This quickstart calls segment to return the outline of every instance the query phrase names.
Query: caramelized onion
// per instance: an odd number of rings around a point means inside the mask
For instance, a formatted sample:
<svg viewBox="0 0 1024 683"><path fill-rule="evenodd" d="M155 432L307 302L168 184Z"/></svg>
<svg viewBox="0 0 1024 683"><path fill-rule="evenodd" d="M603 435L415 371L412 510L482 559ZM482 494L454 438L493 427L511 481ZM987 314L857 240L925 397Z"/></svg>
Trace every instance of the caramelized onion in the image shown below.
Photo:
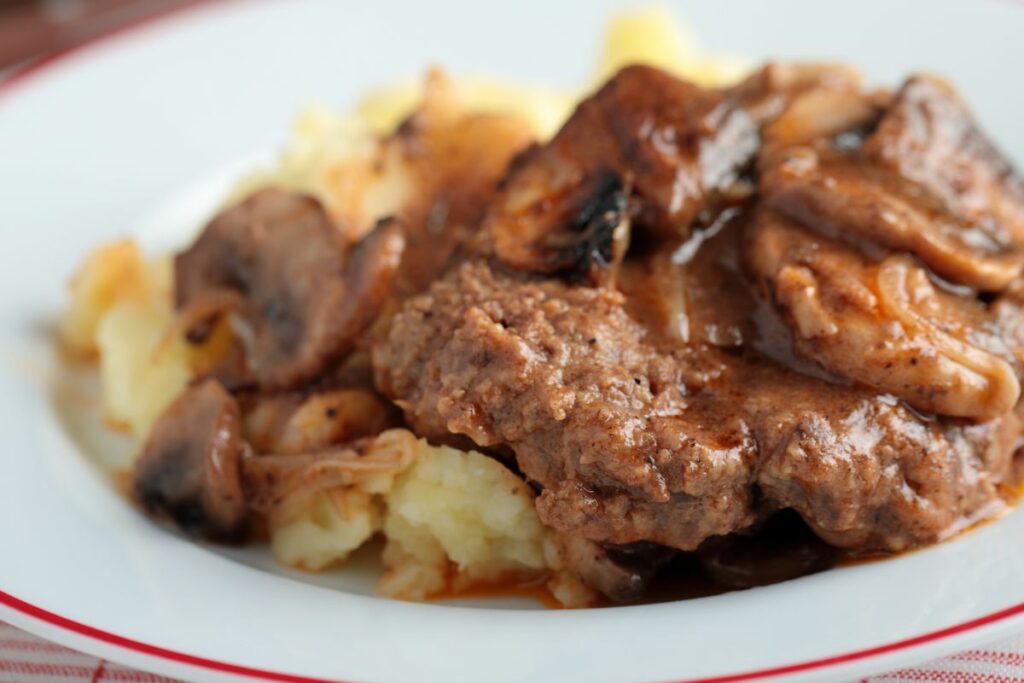
<svg viewBox="0 0 1024 683"><path fill-rule="evenodd" d="M377 437L360 440L350 445L306 454L280 455L257 455L242 461L242 476L249 508L268 517L287 517L303 507L314 495L321 492L358 486L373 488L374 484L380 484L382 477L389 478L403 471L413 461L416 439L408 430L396 429L384 432Z"/></svg>

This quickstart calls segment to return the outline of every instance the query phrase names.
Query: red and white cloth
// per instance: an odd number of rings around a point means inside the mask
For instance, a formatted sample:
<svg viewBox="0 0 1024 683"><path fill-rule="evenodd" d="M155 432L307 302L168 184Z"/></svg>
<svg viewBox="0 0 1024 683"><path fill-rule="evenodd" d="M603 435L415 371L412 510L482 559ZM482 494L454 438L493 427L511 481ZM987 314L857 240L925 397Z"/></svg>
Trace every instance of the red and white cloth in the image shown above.
<svg viewBox="0 0 1024 683"><path fill-rule="evenodd" d="M173 679L131 669L70 650L28 634L0 621L0 683L179 683Z"/></svg>
<svg viewBox="0 0 1024 683"><path fill-rule="evenodd" d="M866 679L871 683L1024 683L1024 634L986 646L959 653L914 667L891 672Z"/></svg>
<svg viewBox="0 0 1024 683"><path fill-rule="evenodd" d="M135 670L71 650L35 637L0 621L0 683L180 683L170 678ZM1024 683L1024 634L989 646L967 651L921 665L869 678L863 683Z"/></svg>

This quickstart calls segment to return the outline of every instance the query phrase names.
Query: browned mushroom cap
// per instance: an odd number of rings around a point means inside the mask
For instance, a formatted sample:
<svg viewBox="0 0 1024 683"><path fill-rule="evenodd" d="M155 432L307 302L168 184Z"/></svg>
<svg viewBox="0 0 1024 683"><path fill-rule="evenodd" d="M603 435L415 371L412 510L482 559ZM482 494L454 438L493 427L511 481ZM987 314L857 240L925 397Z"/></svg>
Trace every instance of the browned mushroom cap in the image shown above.
<svg viewBox="0 0 1024 683"><path fill-rule="evenodd" d="M216 217L188 250L178 255L175 262L176 303L180 309L211 308L219 312L234 311L251 326L253 333L247 359L257 382L264 388L287 388L308 380L351 349L359 333L371 323L388 292L404 248L404 239L397 223L382 223L351 251L318 202L308 196L267 188Z"/></svg>
<svg viewBox="0 0 1024 683"><path fill-rule="evenodd" d="M495 230L492 234L496 253L503 262L515 268L568 275L571 279L586 279L596 283L614 277L614 266L621 260L628 246L629 234L628 200L621 177L614 171L603 169L586 179L558 204L556 212L547 203L527 208L534 215L533 220L519 221L519 230Z"/></svg>
<svg viewBox="0 0 1024 683"><path fill-rule="evenodd" d="M922 412L990 421L1015 407L1022 389L1015 372L1013 355L995 329L994 314L971 294L939 288L920 264L905 254L881 253L878 259L869 258L848 243L817 236L799 224L771 210L761 208L752 215L747 227L745 257L750 272L765 288L768 297L792 331L792 348L798 355L812 359L832 373L895 396Z"/></svg>
<svg viewBox="0 0 1024 683"><path fill-rule="evenodd" d="M243 403L243 421L245 438L257 452L281 454L309 453L335 445L374 435L400 423L400 411L375 392L365 388L348 387L313 392L309 394L295 392L255 397Z"/></svg>
<svg viewBox="0 0 1024 683"><path fill-rule="evenodd" d="M1023 271L1024 257L1008 246L1015 223L1024 226L1024 197L1020 180L976 128L964 105L948 85L922 76L909 81L895 97L856 91L854 82L817 85L792 94L781 111L763 130L761 192L769 205L807 225L831 234L854 236L886 248L912 252L939 275L954 282L989 291L1001 291Z"/></svg>
<svg viewBox="0 0 1024 683"><path fill-rule="evenodd" d="M861 142L864 133L877 123L882 113L877 96L860 91L833 87L818 87L792 95L781 113L762 128L762 148L759 158L759 166L763 169L788 149L801 145L807 145L820 141L831 141L838 146L849 146Z"/></svg>
<svg viewBox="0 0 1024 683"><path fill-rule="evenodd" d="M615 235L624 233L626 193L635 204L635 226L675 238L688 236L699 212L731 194L740 173L757 151L757 130L751 118L727 93L699 88L651 67L633 66L623 69L591 97L583 102L551 142L528 152L513 163L484 223L499 259L514 267L542 272L587 271L614 255Z"/></svg>
<svg viewBox="0 0 1024 683"><path fill-rule="evenodd" d="M941 79L930 76L914 76L904 84L874 134L865 142L865 151L870 157L920 185L941 199L953 214L983 230L1002 245L1024 246L1024 179L979 128L971 113L954 88Z"/></svg>
<svg viewBox="0 0 1024 683"><path fill-rule="evenodd" d="M171 404L155 424L133 473L133 494L149 512L168 514L185 532L213 540L238 541L243 535L246 510L240 475L240 461L246 447L240 436L240 413L234 398L216 381L207 380L188 389Z"/></svg>
<svg viewBox="0 0 1024 683"><path fill-rule="evenodd" d="M341 307L334 312L344 323L341 327L343 339L353 339L373 323L392 290L405 251L406 241L402 226L394 219L383 220L354 247L348 263L344 298ZM346 350L352 345L348 341Z"/></svg>
<svg viewBox="0 0 1024 683"><path fill-rule="evenodd" d="M1024 255L997 242L983 231L959 219L927 193L897 175L880 168L832 154L820 154L809 147L798 147L783 155L762 174L761 188L766 204L826 234L856 236L883 247L912 252L939 275L951 281L988 291L1001 291L1020 275L1024 266Z"/></svg>

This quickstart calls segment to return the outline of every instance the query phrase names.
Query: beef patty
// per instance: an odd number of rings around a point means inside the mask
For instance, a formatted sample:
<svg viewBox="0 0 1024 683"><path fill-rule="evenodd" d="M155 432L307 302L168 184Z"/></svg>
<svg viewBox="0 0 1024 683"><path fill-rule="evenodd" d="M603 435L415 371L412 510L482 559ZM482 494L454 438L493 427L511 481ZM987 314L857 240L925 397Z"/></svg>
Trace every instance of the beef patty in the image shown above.
<svg viewBox="0 0 1024 683"><path fill-rule="evenodd" d="M645 67L628 68L582 105L554 138L513 163L485 220L477 251L404 306L372 353L377 388L399 405L414 428L429 436L466 435L481 447L501 446L512 450L520 470L541 489L537 504L542 521L562 534L607 548L643 542L691 551L712 537L748 530L782 509L796 511L821 539L854 552L898 551L937 541L1001 509L1019 436L1020 361L1021 179L981 132L951 87L932 77L913 77L896 93L863 91L849 69L768 67L732 91L705 91Z"/></svg>

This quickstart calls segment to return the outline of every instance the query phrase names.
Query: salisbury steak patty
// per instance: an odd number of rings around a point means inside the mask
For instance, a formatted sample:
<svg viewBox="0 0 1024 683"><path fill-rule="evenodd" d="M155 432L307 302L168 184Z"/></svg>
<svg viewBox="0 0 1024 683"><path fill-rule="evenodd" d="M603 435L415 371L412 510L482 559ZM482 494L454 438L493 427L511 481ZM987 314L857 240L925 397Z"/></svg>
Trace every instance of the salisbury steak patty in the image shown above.
<svg viewBox="0 0 1024 683"><path fill-rule="evenodd" d="M749 485L752 452L738 423L732 433L723 427L705 436L696 424L684 437L670 424L687 420L679 364L643 343L644 331L623 312L621 295L610 290L566 286L557 281L535 282L495 274L484 264L466 264L433 287L428 294L411 301L394 321L388 340L375 350L374 362L378 385L386 394L397 397L417 431L433 436L453 432L467 435L481 446L506 443L512 447L525 474L545 487L539 505L543 520L560 529L582 529L587 538L623 543L644 539L687 548L709 535L726 533L755 521ZM662 461L668 449L690 452L687 472ZM661 442L675 438L674 447Z"/></svg>
<svg viewBox="0 0 1024 683"><path fill-rule="evenodd" d="M952 91L930 79L913 79L897 94L863 92L855 75L827 68L786 70L768 67L728 94L706 92L649 69L626 69L581 106L557 136L514 162L481 228L492 245L407 303L373 354L377 387L400 405L415 428L430 436L466 435L481 446L510 448L522 472L542 489L537 504L542 520L566 537L593 541L579 557L598 557L593 548L646 542L692 551L709 537L750 530L783 508L795 510L818 536L833 545L860 552L901 550L935 541L999 509L1018 437L1021 364L1020 251L1010 238L1015 213L976 211L980 195L1002 208L1017 206L1019 178L986 141ZM669 149L729 150L725 189L686 194L685 211L666 211L665 196L645 185L653 158L677 185L700 187L693 155L659 155ZM748 134L723 136L706 113L729 112ZM902 139L914 141L902 166L890 157ZM751 126L761 129L756 159L747 166ZM963 183L940 166L959 154ZM595 262L589 240L596 234L605 240ZM616 183L585 183L611 170Z"/></svg>
<svg viewBox="0 0 1024 683"><path fill-rule="evenodd" d="M620 544L644 540L689 550L710 536L742 530L779 508L795 508L815 531L831 543L860 550L898 550L939 539L964 518L999 500L995 486L1007 473L1019 425L1012 413L979 425L919 417L893 398L796 374L764 358L734 356L706 347L670 353L656 350L642 327L624 313L622 295L610 290L567 285L555 280L537 281L493 271L487 264L464 264L407 306L395 319L388 339L374 351L377 383L386 394L396 397L417 429L427 434L464 433L482 446L509 444L525 474L543 488L537 507L545 524L600 542Z"/></svg>

